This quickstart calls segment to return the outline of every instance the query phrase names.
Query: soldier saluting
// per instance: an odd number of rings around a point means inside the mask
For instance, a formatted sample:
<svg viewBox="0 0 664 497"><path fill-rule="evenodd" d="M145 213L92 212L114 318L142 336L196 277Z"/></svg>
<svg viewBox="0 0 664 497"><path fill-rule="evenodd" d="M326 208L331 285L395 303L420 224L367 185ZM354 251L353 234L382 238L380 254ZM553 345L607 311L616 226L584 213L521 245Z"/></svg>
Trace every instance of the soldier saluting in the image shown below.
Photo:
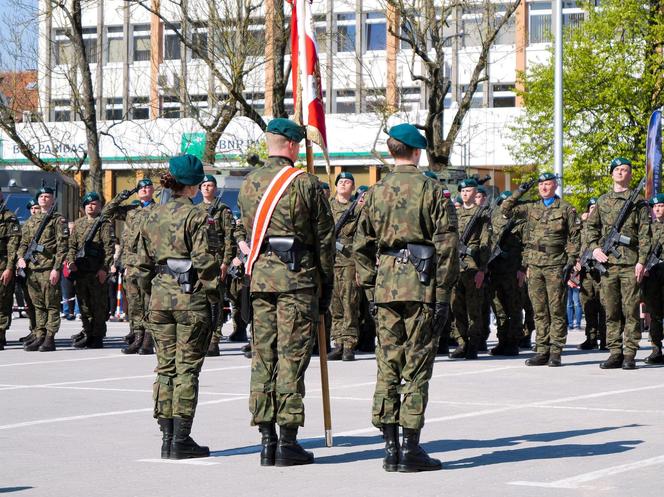
<svg viewBox="0 0 664 497"><path fill-rule="evenodd" d="M386 455L382 464L385 470L407 472L437 470L442 468L441 461L429 457L419 443L428 397L428 384L431 376L440 333L448 317L451 291L459 272L457 221L454 207L445 197L441 186L420 173L417 167L423 149L427 146L426 140L411 124L401 124L390 128L387 146L395 162L392 172L368 191L353 244L360 284L365 290L377 322L378 345L376 349L378 372L373 404L372 423L384 433ZM399 425L403 431L403 442L399 445Z"/></svg>

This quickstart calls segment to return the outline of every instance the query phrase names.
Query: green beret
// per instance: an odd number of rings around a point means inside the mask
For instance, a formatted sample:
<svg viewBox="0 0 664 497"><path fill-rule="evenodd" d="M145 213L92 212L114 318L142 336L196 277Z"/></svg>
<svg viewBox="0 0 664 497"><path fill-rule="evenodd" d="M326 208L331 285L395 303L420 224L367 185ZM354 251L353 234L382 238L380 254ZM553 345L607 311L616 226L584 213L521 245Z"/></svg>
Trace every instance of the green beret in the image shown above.
<svg viewBox="0 0 664 497"><path fill-rule="evenodd" d="M554 173L550 172L545 172L541 174L540 174L538 178L538 183L550 180L557 180L558 178Z"/></svg>
<svg viewBox="0 0 664 497"><path fill-rule="evenodd" d="M664 193L658 193L651 198L649 202L650 205L653 206L657 204L664 203Z"/></svg>
<svg viewBox="0 0 664 497"><path fill-rule="evenodd" d="M42 194L48 194L53 195L55 194L55 190L53 188L45 186L43 186L37 191L36 198L37 198Z"/></svg>
<svg viewBox="0 0 664 497"><path fill-rule="evenodd" d="M463 200L462 200L461 196L457 195L454 200L454 203L463 204Z"/></svg>
<svg viewBox="0 0 664 497"><path fill-rule="evenodd" d="M369 187L365 185L362 185L357 188L357 194L359 195L369 190Z"/></svg>
<svg viewBox="0 0 664 497"><path fill-rule="evenodd" d="M299 142L306 137L306 129L303 127L288 119L282 118L277 118L270 121L267 126L266 132L269 133L281 135L294 142Z"/></svg>
<svg viewBox="0 0 664 497"><path fill-rule="evenodd" d="M321 182L320 185L321 189L326 190L330 190L330 187L328 183L326 182Z"/></svg>
<svg viewBox="0 0 664 497"><path fill-rule="evenodd" d="M597 203L597 198L593 197L592 197L588 200L587 204L587 208L593 205L596 205Z"/></svg>
<svg viewBox="0 0 664 497"><path fill-rule="evenodd" d="M471 188L469 187L477 188L478 186L476 179L472 178L466 178L459 183L458 188L459 191L464 188Z"/></svg>
<svg viewBox="0 0 664 497"><path fill-rule="evenodd" d="M101 201L100 195L96 192L92 191L93 192L89 192L83 197L81 202L83 207L84 207L88 204L94 201Z"/></svg>
<svg viewBox="0 0 664 497"><path fill-rule="evenodd" d="M622 157L617 157L612 160L610 166L610 168L611 174L615 168L621 165L627 165L631 168L632 168L632 164L630 160Z"/></svg>
<svg viewBox="0 0 664 497"><path fill-rule="evenodd" d="M477 192L482 194L486 196L488 194L486 190L483 186L478 186L477 188Z"/></svg>
<svg viewBox="0 0 664 497"><path fill-rule="evenodd" d="M26 209L30 210L30 209L39 204L33 199L30 199L26 205Z"/></svg>
<svg viewBox="0 0 664 497"><path fill-rule="evenodd" d="M438 181L438 177L436 173L432 171L428 170L423 172L424 176L425 176L432 179L436 181Z"/></svg>
<svg viewBox="0 0 664 497"><path fill-rule="evenodd" d="M169 172L180 185L199 185L203 180L205 176L202 162L196 157L190 154L184 154L184 155L173 157L169 160Z"/></svg>
<svg viewBox="0 0 664 497"><path fill-rule="evenodd" d="M418 130L415 126L407 123L404 123L391 127L388 133L389 136L399 141L412 148L419 149L427 149L427 140Z"/></svg>
<svg viewBox="0 0 664 497"><path fill-rule="evenodd" d="M504 191L498 196L497 203L499 205L506 199L512 196L512 192L510 191Z"/></svg>
<svg viewBox="0 0 664 497"><path fill-rule="evenodd" d="M352 174L349 172L344 171L338 174L335 180L335 186L337 185L339 180L342 179L348 179L354 182L354 178Z"/></svg>
<svg viewBox="0 0 664 497"><path fill-rule="evenodd" d="M214 175L208 174L205 174L201 183L209 182L213 182L215 185L215 186L217 185L217 181Z"/></svg>
<svg viewBox="0 0 664 497"><path fill-rule="evenodd" d="M148 186L153 186L153 183L150 178L144 178L140 180L139 180L137 184L137 188L140 188L138 189Z"/></svg>

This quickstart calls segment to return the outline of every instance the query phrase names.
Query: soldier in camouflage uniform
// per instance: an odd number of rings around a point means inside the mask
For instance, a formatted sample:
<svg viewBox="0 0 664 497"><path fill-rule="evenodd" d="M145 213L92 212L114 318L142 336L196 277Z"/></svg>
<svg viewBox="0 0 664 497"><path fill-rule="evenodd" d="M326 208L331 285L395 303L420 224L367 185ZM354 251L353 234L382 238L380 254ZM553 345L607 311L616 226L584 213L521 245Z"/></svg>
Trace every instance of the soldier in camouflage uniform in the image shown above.
<svg viewBox="0 0 664 497"><path fill-rule="evenodd" d="M664 263L659 263L647 273L644 285L644 290L647 307L651 319L650 324L650 336L653 347L651 354L645 360L645 364L656 365L664 364L664 357L662 353L663 328L662 323L664 316ZM659 244L664 245L664 194L660 193L651 198L649 202L653 212L652 233L652 251ZM664 252L659 254L660 261L664 258Z"/></svg>
<svg viewBox="0 0 664 497"><path fill-rule="evenodd" d="M29 295L35 310L36 321L33 340L25 343L25 351L55 351L55 342L54 338L60 327L61 288L60 283L61 272L68 249L69 231L67 221L63 216L56 212L52 216L41 236L39 242L43 247L43 251L34 253L37 262L26 261L23 257L28 247L36 233L42 220L55 201L54 190L49 187L42 187L37 194L37 201L42 211L38 214L34 214L23 226L21 243L17 252L18 261L17 266L25 271Z"/></svg>
<svg viewBox="0 0 664 497"><path fill-rule="evenodd" d="M359 211L351 199L352 194L355 187L354 178L350 172L341 172L335 180L336 195L330 202L331 209L335 224L335 232L341 218L351 207L354 211L345 221L344 225L339 227L336 243L334 278L334 289L330 308L332 320L331 337L335 344L335 348L328 356L328 360L338 360L351 361L355 359L354 352L358 339L358 294L356 280L355 262L352 256L352 244Z"/></svg>
<svg viewBox="0 0 664 497"><path fill-rule="evenodd" d="M0 211L0 350L3 350L6 343L6 333L11 324L14 293L14 275L16 260L16 254L21 238L21 231L19 223L15 215L10 210L6 209L2 192L0 190L0 204L2 207Z"/></svg>
<svg viewBox="0 0 664 497"><path fill-rule="evenodd" d="M220 356L219 344L223 322L224 291L229 267L233 258L234 246L233 232L235 223L233 216L229 207L220 202L214 212L210 212L218 195L216 178L212 175L205 175L203 182L200 187L204 201L197 205L210 215L208 221L213 223L211 227L218 239L218 252L216 256L220 270L219 303L213 310L212 336L207 353L208 356Z"/></svg>
<svg viewBox="0 0 664 497"><path fill-rule="evenodd" d="M148 311L146 296L138 284L137 254L139 234L142 224L156 204L153 199L154 189L152 181L147 177L138 181L137 187L139 188L137 194L141 207L130 211L126 215L125 224L121 239L122 262L125 268L124 277L124 287L127 300L130 329L134 336L132 342L121 351L126 354L153 354L153 340L149 332L144 328L144 318Z"/></svg>
<svg viewBox="0 0 664 497"><path fill-rule="evenodd" d="M566 341L567 332L566 315L566 288L565 275L567 270L571 270L579 253L580 237L580 224L574 208L555 194L557 186L557 177L551 173L545 172L537 178L540 199L518 203L519 199L529 190L533 183L521 185L516 194L502 202L501 209L506 216L525 220L524 231L524 263L527 267L529 295L534 308L537 333L537 355L525 361L527 366L561 366L561 354Z"/></svg>
<svg viewBox="0 0 664 497"><path fill-rule="evenodd" d="M33 331L36 326L36 321L34 307L31 301L27 287L27 282L21 278L17 278L16 285L18 286L17 290L17 301L19 301L18 291L19 291L23 300L24 308L29 320L29 334L18 339L22 343L31 341L34 337ZM29 212L31 216L40 213L41 209L35 199L31 199L26 206L26 208Z"/></svg>
<svg viewBox="0 0 664 497"><path fill-rule="evenodd" d="M304 375L309 363L319 318L329 307L333 286L334 226L329 205L315 176L304 173L294 178L276 204L255 264L247 269L251 276L251 289L253 312L253 355L249 405L252 425L258 425L262 438L261 465L287 466L313 463L313 455L303 450L296 440L298 428L304 425ZM268 186L278 173L292 166L299 153L300 141L305 137L303 128L286 119L277 118L269 122L266 135L269 157L264 165L248 174L241 188L238 201L242 222L248 233L253 233L259 203ZM277 444L275 423L280 426L280 436ZM251 239L252 246L261 242ZM318 287L323 290L319 299Z"/></svg>
<svg viewBox="0 0 664 497"><path fill-rule="evenodd" d="M580 298L586 323L586 340L576 347L581 350L592 350L598 348L598 340L599 338L601 348L605 348L606 340L606 328L605 311L600 299L600 278L599 273L595 270L587 271L583 268L577 267L578 273L581 280L580 289ZM587 225L588 218L596 208L597 198L591 198L588 203L588 211L582 215L581 250L582 254L587 247L585 226Z"/></svg>
<svg viewBox="0 0 664 497"><path fill-rule="evenodd" d="M84 337L74 343L75 348L90 348L94 349L103 348L103 339L106 334L106 320L108 316L108 290L106 281L113 261L115 242L115 235L113 225L106 219L102 221L92 239L86 245L85 240L90 234L101 213L101 198L97 192L89 192L82 198L82 204L86 215L76 220L69 241L69 249L67 260L68 267L73 279L79 304L83 326ZM77 257L80 250L85 247L85 257Z"/></svg>
<svg viewBox="0 0 664 497"><path fill-rule="evenodd" d="M632 177L632 164L628 159L616 158L611 163L611 174L613 181L612 191L599 197L596 209L588 219L586 238L588 248L592 250L593 259L606 266L607 272L601 276L601 293L606 313L607 343L610 353L608 360L600 364L601 369L636 369L635 358L641 336L639 318L639 286L644 276L644 267L650 248L651 239L650 216L646 201L641 196L622 226L620 233L630 239L629 246L618 246L619 258L612 254L605 254L601 247L603 238L611 228L619 212L631 193L629 187ZM620 324L623 316L625 320L624 335Z"/></svg>
<svg viewBox="0 0 664 497"><path fill-rule="evenodd" d="M182 459L209 456L209 449L198 445L190 436L198 399L199 377L211 335L211 320L209 303L217 303L219 298L219 266L214 258L219 248L209 239L207 214L191 202L204 176L202 163L194 156L186 154L169 160L169 172L161 178L162 187L172 190L172 196L164 203L149 210L141 227L137 258L138 283L149 301L149 312L144 323L147 330L153 335L157 352L157 377L153 387L154 413L163 434L161 458Z"/></svg>
<svg viewBox="0 0 664 497"><path fill-rule="evenodd" d="M477 354L484 339L483 329L484 281L487 268L490 241L489 218L481 214L466 241L467 253L463 253L459 249L461 269L458 280L452 294L452 311L454 318L452 336L458 343L456 350L450 354L451 358L477 359ZM460 238L480 208L475 202L477 183L474 178L462 180L459 185L463 204L457 211Z"/></svg>
<svg viewBox="0 0 664 497"><path fill-rule="evenodd" d="M454 208L444 196L442 186L420 174L417 165L427 141L411 124L401 124L390 128L387 146L395 161L392 171L368 191L353 244L359 281L375 309L378 343L376 350L378 372L372 411L372 423L383 431L386 455L382 463L385 470L406 472L436 470L441 469L441 462L428 456L418 443L428 400L428 384L431 377L440 333L449 314L450 294L458 274L457 223ZM403 430L403 442L399 447L399 424Z"/></svg>

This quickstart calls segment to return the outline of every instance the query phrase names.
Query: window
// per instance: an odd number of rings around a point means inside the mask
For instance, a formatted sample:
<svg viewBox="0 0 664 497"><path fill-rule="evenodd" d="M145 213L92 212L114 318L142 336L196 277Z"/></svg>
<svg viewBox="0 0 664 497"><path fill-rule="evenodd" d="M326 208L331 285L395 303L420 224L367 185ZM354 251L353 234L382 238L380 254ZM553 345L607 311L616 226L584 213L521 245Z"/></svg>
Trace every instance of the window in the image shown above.
<svg viewBox="0 0 664 497"><path fill-rule="evenodd" d="M150 27L149 23L144 25L135 25L133 28L133 61L146 61L150 60L151 45L150 34Z"/></svg>
<svg viewBox="0 0 664 497"><path fill-rule="evenodd" d="M529 15L529 44L553 42L552 5L550 2L532 2L528 3ZM585 12L580 8L578 8L576 1L563 1L563 27L572 30L579 26L585 20Z"/></svg>
<svg viewBox="0 0 664 497"><path fill-rule="evenodd" d="M204 24L195 24L192 29L191 37L192 43L192 59L200 59L207 55L208 44L207 31L207 26Z"/></svg>
<svg viewBox="0 0 664 497"><path fill-rule="evenodd" d="M386 50L387 30L386 19L383 13L377 12L368 12L366 16L364 28L365 29L366 51L382 50Z"/></svg>
<svg viewBox="0 0 664 497"><path fill-rule="evenodd" d="M168 26L164 33L164 60L180 60L181 56L181 46L180 37L176 33L174 29ZM180 24L178 23L174 24L175 29L180 30Z"/></svg>
<svg viewBox="0 0 664 497"><path fill-rule="evenodd" d="M265 36L264 19L259 19L257 24L253 24L249 26L248 38L247 43L248 55L260 57L265 54L266 39Z"/></svg>
<svg viewBox="0 0 664 497"><path fill-rule="evenodd" d="M93 64L98 62L97 55L98 57L97 48L97 31L96 27L86 27L82 29L83 42L85 49L86 59L89 64Z"/></svg>
<svg viewBox="0 0 664 497"><path fill-rule="evenodd" d="M516 14L515 12L499 31L494 42L495 45L514 45L516 41ZM506 11L506 5L497 5L496 8L497 12L496 13L495 25L502 21Z"/></svg>
<svg viewBox="0 0 664 497"><path fill-rule="evenodd" d="M124 115L122 102L122 98L107 98L106 101L105 116L107 121L119 121L123 119Z"/></svg>
<svg viewBox="0 0 664 497"><path fill-rule="evenodd" d="M482 11L477 6L472 8L464 8L462 18L463 44L464 47L477 47L482 45Z"/></svg>
<svg viewBox="0 0 664 497"><path fill-rule="evenodd" d="M366 93L366 103L367 111L372 112L382 113L385 108L386 104L386 92L385 88L375 88L373 89L368 89Z"/></svg>
<svg viewBox="0 0 664 497"><path fill-rule="evenodd" d="M356 112L355 101L355 90L337 90L335 102L336 106L336 113L343 114Z"/></svg>
<svg viewBox="0 0 664 497"><path fill-rule="evenodd" d="M355 26L355 13L343 13L341 14L337 14L337 52L355 52L356 35Z"/></svg>
<svg viewBox="0 0 664 497"><path fill-rule="evenodd" d="M71 101L63 99L61 100L56 100L52 101L53 115L53 120L57 122L65 122L71 120Z"/></svg>
<svg viewBox="0 0 664 497"><path fill-rule="evenodd" d="M512 83L497 83L492 85L493 107L516 107L515 85Z"/></svg>
<svg viewBox="0 0 664 497"><path fill-rule="evenodd" d="M402 111L411 111L420 109L421 99L421 89L418 87L406 87L401 90L400 101L400 107Z"/></svg>
<svg viewBox="0 0 664 497"><path fill-rule="evenodd" d="M55 61L56 65L73 64L75 60L73 46L66 34L65 29L58 29L55 33Z"/></svg>
<svg viewBox="0 0 664 497"><path fill-rule="evenodd" d="M149 119L149 99L146 97L133 97L131 103L130 115L133 120Z"/></svg>
<svg viewBox="0 0 664 497"><path fill-rule="evenodd" d="M125 49L123 35L123 26L107 26L106 45L106 63L114 63L126 61L125 53Z"/></svg>
<svg viewBox="0 0 664 497"><path fill-rule="evenodd" d="M178 97L170 96L165 96L163 100L162 113L162 118L181 118L180 103Z"/></svg>
<svg viewBox="0 0 664 497"><path fill-rule="evenodd" d="M319 56L326 53L328 48L329 40L329 33L326 15L314 15L314 28L316 40Z"/></svg>

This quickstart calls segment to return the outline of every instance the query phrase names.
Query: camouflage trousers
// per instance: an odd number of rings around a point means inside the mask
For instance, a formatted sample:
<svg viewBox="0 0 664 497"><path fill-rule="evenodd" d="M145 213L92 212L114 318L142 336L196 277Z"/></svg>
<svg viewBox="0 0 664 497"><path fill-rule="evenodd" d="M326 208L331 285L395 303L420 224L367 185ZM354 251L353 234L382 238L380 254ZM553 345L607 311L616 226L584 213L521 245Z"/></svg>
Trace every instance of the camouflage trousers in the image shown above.
<svg viewBox="0 0 664 497"><path fill-rule="evenodd" d="M606 312L607 346L612 353L621 354L636 354L639 348L639 343L641 336L639 318L639 289L634 272L634 266L606 264L607 273L601 276L601 293ZM623 333L621 318L625 319Z"/></svg>
<svg viewBox="0 0 664 497"><path fill-rule="evenodd" d="M231 304L231 319L233 323L233 332L239 332L246 331L247 323L242 319L241 306L241 296L242 280L238 278L234 279L228 278L231 280L227 286L227 296Z"/></svg>
<svg viewBox="0 0 664 497"><path fill-rule="evenodd" d="M210 304L211 324L212 329L211 332L211 342L218 344L221 338L225 315L224 310L225 301L224 300L225 297L224 284L218 285L219 295L219 302L216 304Z"/></svg>
<svg viewBox="0 0 664 497"><path fill-rule="evenodd" d="M127 307L130 329L134 332L145 330L144 322L148 309L149 299L146 299L144 293L139 287L137 279L137 270L131 267L127 267L125 277L123 281L125 293L127 300L128 307Z"/></svg>
<svg viewBox="0 0 664 497"><path fill-rule="evenodd" d="M108 317L108 285L100 283L95 273L87 272L86 273L76 272L75 288L81 314L84 330L89 336L103 338L106 334L106 321Z"/></svg>
<svg viewBox="0 0 664 497"><path fill-rule="evenodd" d="M210 338L210 318L208 309L198 311L156 310L150 311L144 324L147 331L151 332L153 336L157 355L156 380L153 385L154 418L170 418L174 417L193 418L198 400L199 376L206 354Z"/></svg>
<svg viewBox="0 0 664 497"><path fill-rule="evenodd" d="M527 281L523 286L518 289L519 304L523 312L524 336L529 336L535 330L534 311L529 295Z"/></svg>
<svg viewBox="0 0 664 497"><path fill-rule="evenodd" d="M42 270L38 271L26 270L28 292L35 312L35 328L33 331L36 336L54 335L59 331L61 320L60 314L61 304L61 286L59 280L54 287L49 280L50 270Z"/></svg>
<svg viewBox="0 0 664 497"><path fill-rule="evenodd" d="M489 286L489 289L496 316L497 332L498 341L502 344L513 345L517 345L523 334L522 312L520 304L518 283L515 271L506 273L492 273Z"/></svg>
<svg viewBox="0 0 664 497"><path fill-rule="evenodd" d="M334 342L337 346L345 345L351 347L355 347L358 341L358 305L359 301L358 290L355 278L356 272L354 264L353 266L335 266L334 271L334 285L332 298L330 309L332 318L331 337Z"/></svg>
<svg viewBox="0 0 664 497"><path fill-rule="evenodd" d="M0 283L0 341L4 341L6 337L6 333L11 324L12 318L12 312L14 296L15 278L12 279L7 286Z"/></svg>
<svg viewBox="0 0 664 497"><path fill-rule="evenodd" d="M319 318L318 305L318 298L314 289L303 289L290 292L275 293L259 292L252 294L253 318L252 367L250 389L249 409L252 415L251 425L275 422L281 426L295 427L304 425L305 416L303 399L305 394L304 378L311 356Z"/></svg>
<svg viewBox="0 0 664 497"><path fill-rule="evenodd" d="M600 299L600 278L594 271L583 275L580 290L580 301L582 305L586 324L585 333L588 339L595 340L606 335L606 318L604 308Z"/></svg>
<svg viewBox="0 0 664 497"><path fill-rule="evenodd" d="M661 343L663 338L663 333L662 320L664 317L664 269L658 268L653 271L645 280L643 284L644 288L647 311L650 315L651 319L650 326L650 337L652 342L657 342Z"/></svg>
<svg viewBox="0 0 664 497"><path fill-rule="evenodd" d="M483 337L483 329L482 314L484 303L484 288L476 288L474 279L478 270L470 269L461 272L452 293L451 306L452 314L454 321L451 336L461 345L470 339L476 342Z"/></svg>
<svg viewBox="0 0 664 497"><path fill-rule="evenodd" d="M376 358L378 371L376 386L373 399L372 422L374 426L379 427L383 424L399 424L404 428L421 429L424 424L424 415L428 400L428 390L438 343L440 330L433 330L433 306L419 302L393 302L377 305L377 337Z"/></svg>
<svg viewBox="0 0 664 497"><path fill-rule="evenodd" d="M537 266L531 265L528 270L528 293L533 306L536 331L536 352L541 353L561 353L566 342L567 331L566 316L566 307L567 287L563 284L562 277L563 266Z"/></svg>
<svg viewBox="0 0 664 497"><path fill-rule="evenodd" d="M31 333L36 327L36 320L34 307L30 298L28 289L27 285L27 281L21 279L17 279L16 282L17 287L16 290L20 290L23 300L26 313L29 319L29 329Z"/></svg>

